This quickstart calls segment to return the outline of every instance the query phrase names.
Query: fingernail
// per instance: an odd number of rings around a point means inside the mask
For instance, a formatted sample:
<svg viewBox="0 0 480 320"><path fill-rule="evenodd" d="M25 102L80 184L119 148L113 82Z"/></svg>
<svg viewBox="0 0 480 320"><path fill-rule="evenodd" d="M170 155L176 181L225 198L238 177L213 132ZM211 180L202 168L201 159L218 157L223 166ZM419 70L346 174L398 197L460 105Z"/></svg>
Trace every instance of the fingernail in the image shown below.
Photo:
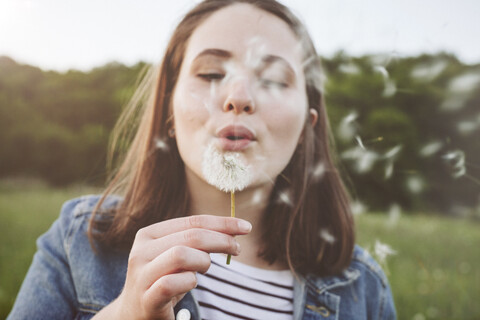
<svg viewBox="0 0 480 320"><path fill-rule="evenodd" d="M245 232L250 232L252 228L252 224L247 221L243 220L239 220L238 222L238 226L240 230L240 231Z"/></svg>

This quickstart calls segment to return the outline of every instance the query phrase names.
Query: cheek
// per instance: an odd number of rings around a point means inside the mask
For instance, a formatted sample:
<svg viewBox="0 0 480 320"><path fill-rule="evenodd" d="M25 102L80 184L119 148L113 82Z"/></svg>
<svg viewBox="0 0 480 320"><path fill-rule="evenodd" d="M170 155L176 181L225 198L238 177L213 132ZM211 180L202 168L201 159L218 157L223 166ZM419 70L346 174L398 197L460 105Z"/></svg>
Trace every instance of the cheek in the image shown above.
<svg viewBox="0 0 480 320"><path fill-rule="evenodd" d="M306 115L306 99L299 94L291 94L290 96L284 95L282 100L271 99L262 110L265 121L269 132L271 132L272 136L289 144L290 145L296 145L302 131Z"/></svg>
<svg viewBox="0 0 480 320"><path fill-rule="evenodd" d="M195 132L197 128L203 125L208 120L210 112L208 107L210 103L206 98L199 94L198 90L192 86L184 85L180 85L175 91L173 101L173 111L176 131L178 136L188 133Z"/></svg>

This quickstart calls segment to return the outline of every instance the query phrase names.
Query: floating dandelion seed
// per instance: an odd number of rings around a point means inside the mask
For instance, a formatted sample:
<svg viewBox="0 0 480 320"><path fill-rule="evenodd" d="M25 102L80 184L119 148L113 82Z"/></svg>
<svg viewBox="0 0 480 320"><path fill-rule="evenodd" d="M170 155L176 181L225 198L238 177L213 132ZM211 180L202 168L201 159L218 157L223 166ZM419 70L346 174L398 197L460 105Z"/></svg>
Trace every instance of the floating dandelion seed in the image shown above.
<svg viewBox="0 0 480 320"><path fill-rule="evenodd" d="M401 207L397 204L392 204L390 207L388 214L388 219L386 223L387 227L389 227L391 228L397 225L399 220L401 216Z"/></svg>
<svg viewBox="0 0 480 320"><path fill-rule="evenodd" d="M480 84L480 74L476 72L468 72L454 78L449 82L448 89L450 92L455 93L467 94L471 92L477 88Z"/></svg>
<svg viewBox="0 0 480 320"><path fill-rule="evenodd" d="M429 64L422 64L415 66L410 74L414 79L425 81L432 81L443 72L448 65L448 62L444 60L439 60Z"/></svg>
<svg viewBox="0 0 480 320"><path fill-rule="evenodd" d="M338 137L345 141L351 140L355 135L357 131L357 129L354 123L354 121L358 118L358 114L356 112L352 112L345 117L344 117L340 123L337 131Z"/></svg>
<svg viewBox="0 0 480 320"><path fill-rule="evenodd" d="M323 162L319 162L315 167L312 173L313 179L316 181L320 180L324 175L326 171L326 168L324 163Z"/></svg>
<svg viewBox="0 0 480 320"><path fill-rule="evenodd" d="M476 119L464 121L459 122L457 125L457 130L463 135L469 135L471 134L480 128L480 114L479 114Z"/></svg>
<svg viewBox="0 0 480 320"><path fill-rule="evenodd" d="M248 49L245 55L245 59L244 61L246 66L250 67L252 70L256 70L263 62L263 58L266 52L266 48L265 41L259 37L252 37L246 44Z"/></svg>
<svg viewBox="0 0 480 320"><path fill-rule="evenodd" d="M442 149L443 145L444 144L440 141L433 141L423 146L421 150L420 151L420 155L423 157L427 157L431 156L435 154Z"/></svg>
<svg viewBox="0 0 480 320"><path fill-rule="evenodd" d="M445 111L456 111L464 107L465 107L467 101L470 97L474 90L480 86L480 76L478 73L468 72L453 79L449 82L448 89L448 96L446 100L442 103L441 108Z"/></svg>
<svg viewBox="0 0 480 320"><path fill-rule="evenodd" d="M414 175L416 176L411 176L407 179L406 184L409 191L414 194L417 194L423 191L424 187L424 182L422 178L418 176Z"/></svg>
<svg viewBox="0 0 480 320"><path fill-rule="evenodd" d="M319 232L319 237L321 238L328 243L333 244L336 240L334 236L329 232L329 230L322 228Z"/></svg>
<svg viewBox="0 0 480 320"><path fill-rule="evenodd" d="M374 66L374 71L379 72L382 76L385 79L383 80L387 80L389 78L389 74L385 67L384 66L376 65L378 66Z"/></svg>
<svg viewBox="0 0 480 320"><path fill-rule="evenodd" d="M355 139L360 147L364 150L366 150L366 149L360 136L356 135L358 136L355 136Z"/></svg>
<svg viewBox="0 0 480 320"><path fill-rule="evenodd" d="M360 68L355 63L351 62L347 63L342 63L338 68L341 73L343 73L353 75L360 74Z"/></svg>
<svg viewBox="0 0 480 320"><path fill-rule="evenodd" d="M389 179L393 174L394 165L394 161L395 161L397 156L400 152L402 148L402 145L398 145L386 152L383 158L386 159L385 175L385 179Z"/></svg>
<svg viewBox="0 0 480 320"><path fill-rule="evenodd" d="M367 211L367 207L361 202L357 200L350 202L350 208L353 215L359 215L364 213Z"/></svg>
<svg viewBox="0 0 480 320"><path fill-rule="evenodd" d="M278 201L285 204L289 206L293 206L293 201L292 203L290 192L288 190L280 192L278 197Z"/></svg>
<svg viewBox="0 0 480 320"><path fill-rule="evenodd" d="M465 154L463 151L459 150L455 150L444 155L442 157L450 167L452 170L452 175L454 178L458 178L465 175L466 174L465 161Z"/></svg>
<svg viewBox="0 0 480 320"><path fill-rule="evenodd" d="M393 161L387 161L385 169L385 179L388 179L392 177L394 169L394 165Z"/></svg>
<svg viewBox="0 0 480 320"><path fill-rule="evenodd" d="M264 197L264 194L262 190L256 190L253 195L252 198L252 204L259 204L263 201Z"/></svg>
<svg viewBox="0 0 480 320"><path fill-rule="evenodd" d="M355 160L354 168L358 174L363 174L370 171L373 167L376 161L380 159L380 156L376 153L369 150L366 150L359 146L349 149L348 149L341 154L341 157L344 159Z"/></svg>
<svg viewBox="0 0 480 320"><path fill-rule="evenodd" d="M309 57L302 62L302 68L305 68L312 63L316 61L317 61L318 57L314 55L313 55Z"/></svg>
<svg viewBox="0 0 480 320"><path fill-rule="evenodd" d="M385 153L384 158L385 159L396 159L396 158L402 149L402 147L401 145L397 145Z"/></svg>
<svg viewBox="0 0 480 320"><path fill-rule="evenodd" d="M163 139L158 138L156 139L155 140L155 147L165 152L168 152L169 150L169 148L167 142Z"/></svg>
<svg viewBox="0 0 480 320"><path fill-rule="evenodd" d="M384 265L388 256L398 253L394 250L388 245L380 242L381 241L376 240L374 248L374 254L376 258L380 264Z"/></svg>
<svg viewBox="0 0 480 320"><path fill-rule="evenodd" d="M385 81L385 85L384 90L382 94L385 97L392 97L397 92L397 88L396 84L392 79L391 81L390 79Z"/></svg>
<svg viewBox="0 0 480 320"><path fill-rule="evenodd" d="M412 320L426 320L425 314L424 316L422 313L416 313L412 318ZM419 290L420 293L424 294L427 292L424 293L423 290ZM427 291L428 293L428 288ZM421 291L423 292L420 292Z"/></svg>

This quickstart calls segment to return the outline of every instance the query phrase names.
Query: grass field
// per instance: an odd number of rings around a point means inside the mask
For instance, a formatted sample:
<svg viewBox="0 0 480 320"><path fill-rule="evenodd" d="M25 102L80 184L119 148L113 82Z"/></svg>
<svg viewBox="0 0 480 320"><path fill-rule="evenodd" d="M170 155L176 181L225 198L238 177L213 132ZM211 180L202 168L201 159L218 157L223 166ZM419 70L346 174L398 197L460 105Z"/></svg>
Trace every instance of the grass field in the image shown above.
<svg viewBox="0 0 480 320"><path fill-rule="evenodd" d="M420 215L413 216L403 215L393 226L384 214L363 214L356 217L357 225L358 243L374 253L375 242L379 241L392 247L396 254L389 256L384 267L388 275L393 291L399 319L480 319L480 223L469 220L460 220ZM93 193L99 190L84 188L52 189L40 184L0 183L0 319L5 318L10 309L33 256L36 238L48 229L58 215L61 204L67 199L87 193Z"/></svg>

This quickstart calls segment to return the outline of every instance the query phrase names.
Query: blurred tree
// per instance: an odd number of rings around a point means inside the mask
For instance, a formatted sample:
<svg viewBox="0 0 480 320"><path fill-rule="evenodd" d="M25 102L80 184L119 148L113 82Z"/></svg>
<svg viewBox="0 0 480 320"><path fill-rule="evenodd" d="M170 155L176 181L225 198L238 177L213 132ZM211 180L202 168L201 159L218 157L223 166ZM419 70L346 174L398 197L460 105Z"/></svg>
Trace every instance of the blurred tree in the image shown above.
<svg viewBox="0 0 480 320"><path fill-rule="evenodd" d="M453 213L458 206L477 206L480 200L480 65L464 65L450 54L424 55L402 58L389 55L371 55L353 58L341 52L332 58L322 60L327 77L326 94L327 106L344 175L352 182L350 187L352 194L371 209L388 209L394 202L409 210L432 210ZM139 75L146 64L140 63L130 67L113 62L87 72L72 70L60 73L19 64L7 57L0 57L0 177L15 175L28 175L42 178L53 184L62 185L73 183L103 184L105 177L105 160L109 135L124 105L133 93Z"/></svg>

